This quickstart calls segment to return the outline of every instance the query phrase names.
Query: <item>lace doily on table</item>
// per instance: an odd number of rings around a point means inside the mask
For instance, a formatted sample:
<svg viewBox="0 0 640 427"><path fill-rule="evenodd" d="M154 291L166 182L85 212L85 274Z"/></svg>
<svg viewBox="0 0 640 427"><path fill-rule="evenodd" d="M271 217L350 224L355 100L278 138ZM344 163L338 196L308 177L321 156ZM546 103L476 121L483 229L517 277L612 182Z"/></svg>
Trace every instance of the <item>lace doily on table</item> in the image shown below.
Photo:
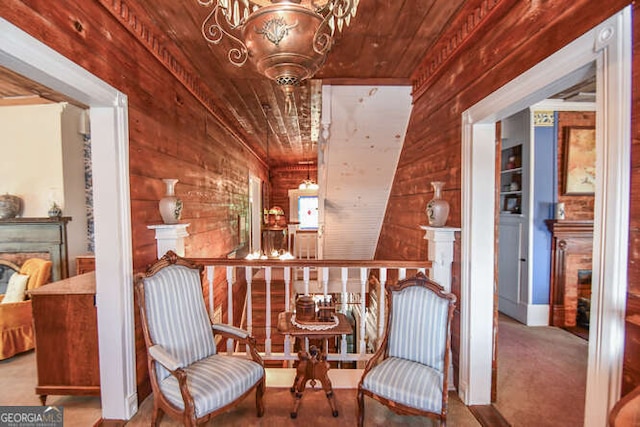
<svg viewBox="0 0 640 427"><path fill-rule="evenodd" d="M299 328L314 331L318 331L331 329L339 325L339 321L337 316L333 316L333 320L329 322L300 323L296 321L295 314L292 314L290 321L295 326Z"/></svg>

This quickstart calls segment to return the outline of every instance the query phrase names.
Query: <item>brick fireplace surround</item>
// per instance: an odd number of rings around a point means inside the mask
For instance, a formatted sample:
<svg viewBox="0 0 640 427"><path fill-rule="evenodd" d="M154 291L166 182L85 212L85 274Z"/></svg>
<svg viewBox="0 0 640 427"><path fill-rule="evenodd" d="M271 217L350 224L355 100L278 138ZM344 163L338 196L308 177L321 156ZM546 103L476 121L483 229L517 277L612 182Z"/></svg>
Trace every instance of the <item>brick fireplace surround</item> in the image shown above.
<svg viewBox="0 0 640 427"><path fill-rule="evenodd" d="M547 220L546 224L552 234L552 259L550 297L550 325L561 327L571 327L576 326L576 322L578 306L578 297L590 298L590 285L584 284L584 278L592 269L593 221L583 220Z"/></svg>

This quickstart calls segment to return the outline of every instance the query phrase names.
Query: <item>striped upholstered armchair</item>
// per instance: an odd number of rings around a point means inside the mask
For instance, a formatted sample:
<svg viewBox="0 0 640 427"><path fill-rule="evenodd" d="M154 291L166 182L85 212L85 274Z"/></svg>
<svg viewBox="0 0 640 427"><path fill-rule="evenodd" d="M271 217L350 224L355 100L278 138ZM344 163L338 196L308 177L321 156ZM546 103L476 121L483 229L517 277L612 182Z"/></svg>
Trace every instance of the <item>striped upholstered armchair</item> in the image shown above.
<svg viewBox="0 0 640 427"><path fill-rule="evenodd" d="M386 286L386 297L388 308L387 326L380 346L366 366L358 386L358 425L362 427L364 422L364 395L369 396L387 406L396 413L410 415L422 415L437 419L442 426L446 425L448 397L448 374L450 339L450 326L456 299L455 295L444 292L443 288L420 273L417 276Z"/></svg>
<svg viewBox="0 0 640 427"><path fill-rule="evenodd" d="M264 414L263 397L265 386L265 374L263 362L255 347L255 340L244 330L228 325L212 324L206 310L202 288L202 266L194 265L170 251L144 273L136 276L136 295L141 314L143 332L148 354L148 366L154 401L152 425L157 426L164 413L188 426L195 426L234 406L255 389L257 416ZM250 350L251 359L217 354L214 333L246 344Z"/></svg>

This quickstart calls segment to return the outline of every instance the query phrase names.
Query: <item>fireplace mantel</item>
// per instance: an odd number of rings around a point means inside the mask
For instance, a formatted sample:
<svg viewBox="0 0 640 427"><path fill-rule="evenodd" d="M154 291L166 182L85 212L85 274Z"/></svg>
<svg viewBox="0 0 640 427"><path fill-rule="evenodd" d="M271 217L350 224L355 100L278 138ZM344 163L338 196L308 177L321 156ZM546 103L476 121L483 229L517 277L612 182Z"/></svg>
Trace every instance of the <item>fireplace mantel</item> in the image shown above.
<svg viewBox="0 0 640 427"><path fill-rule="evenodd" d="M68 264L66 223L71 221L71 217L57 217L55 218L16 218L0 220L0 253L48 253L52 264L52 282L68 278Z"/></svg>
<svg viewBox="0 0 640 427"><path fill-rule="evenodd" d="M587 220L545 220L546 224L552 235L550 303L550 325L561 327L571 327L576 325L576 321L578 294L578 272L581 268L591 270L592 263L593 237L593 221Z"/></svg>
<svg viewBox="0 0 640 427"><path fill-rule="evenodd" d="M545 222L552 235L560 237L588 237L593 235L593 220L546 220Z"/></svg>

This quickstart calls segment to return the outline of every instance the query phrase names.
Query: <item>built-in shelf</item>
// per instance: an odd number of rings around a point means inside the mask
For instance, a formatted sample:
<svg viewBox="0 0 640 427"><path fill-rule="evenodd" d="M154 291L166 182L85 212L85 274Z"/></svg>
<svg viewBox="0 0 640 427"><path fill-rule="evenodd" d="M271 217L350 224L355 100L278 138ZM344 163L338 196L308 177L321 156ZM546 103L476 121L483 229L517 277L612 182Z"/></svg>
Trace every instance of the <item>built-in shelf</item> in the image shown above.
<svg viewBox="0 0 640 427"><path fill-rule="evenodd" d="M517 168L501 170L501 174L518 173L522 173L522 167L517 167Z"/></svg>
<svg viewBox="0 0 640 427"><path fill-rule="evenodd" d="M500 206L502 213L511 214L521 214L522 206L522 176L523 172L522 155L522 143L514 146L503 149L501 154L500 183Z"/></svg>

